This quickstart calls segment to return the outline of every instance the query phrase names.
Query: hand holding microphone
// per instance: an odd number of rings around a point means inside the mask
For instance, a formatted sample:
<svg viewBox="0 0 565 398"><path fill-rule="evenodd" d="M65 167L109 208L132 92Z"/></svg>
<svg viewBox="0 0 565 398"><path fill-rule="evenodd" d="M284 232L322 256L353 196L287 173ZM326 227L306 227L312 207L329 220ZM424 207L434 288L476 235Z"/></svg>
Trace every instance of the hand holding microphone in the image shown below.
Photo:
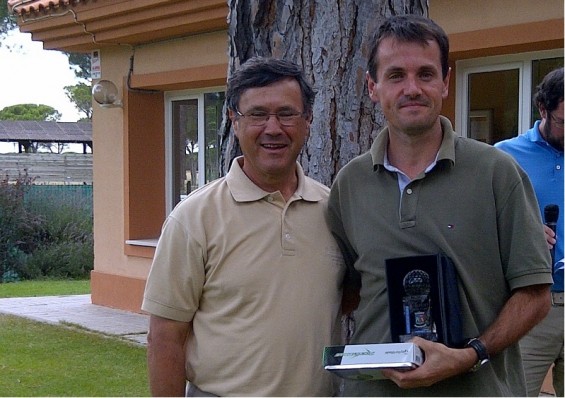
<svg viewBox="0 0 565 398"><path fill-rule="evenodd" d="M550 248L552 260L553 265L555 261L554 256L554 246L556 242L556 232L557 222L559 215L559 206L555 204L550 204L545 206L544 211L544 216L546 239L547 243ZM548 229L553 231L553 235L548 234Z"/></svg>

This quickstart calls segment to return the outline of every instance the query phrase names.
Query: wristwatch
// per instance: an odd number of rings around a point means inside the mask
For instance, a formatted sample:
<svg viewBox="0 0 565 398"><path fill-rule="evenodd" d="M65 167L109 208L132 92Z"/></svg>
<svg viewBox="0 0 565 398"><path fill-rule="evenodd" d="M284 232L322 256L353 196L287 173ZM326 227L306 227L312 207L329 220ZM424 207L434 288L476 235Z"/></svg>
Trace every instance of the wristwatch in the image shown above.
<svg viewBox="0 0 565 398"><path fill-rule="evenodd" d="M475 372L482 366L488 362L490 358L486 348L484 344L477 338L470 338L465 345L466 348L470 347L474 349L477 354L478 358L477 363L468 371Z"/></svg>

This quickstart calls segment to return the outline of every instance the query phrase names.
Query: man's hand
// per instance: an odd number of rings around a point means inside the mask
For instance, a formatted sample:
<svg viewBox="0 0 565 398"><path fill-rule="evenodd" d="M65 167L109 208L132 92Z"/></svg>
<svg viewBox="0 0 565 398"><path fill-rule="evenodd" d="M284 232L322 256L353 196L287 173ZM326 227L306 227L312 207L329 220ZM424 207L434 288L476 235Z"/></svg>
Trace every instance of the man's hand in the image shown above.
<svg viewBox="0 0 565 398"><path fill-rule="evenodd" d="M544 225L544 229L545 235L549 250L553 249L553 248L556 243L556 235L554 231L546 225Z"/></svg>
<svg viewBox="0 0 565 398"><path fill-rule="evenodd" d="M415 336L410 342L414 343L420 347L424 354L425 360L421 366L413 370L405 371L400 371L388 369L382 372L383 376L390 379L402 388L428 387L438 382L448 378L468 371L478 360L476 352L472 348L454 349L448 347L442 344L429 341Z"/></svg>
<svg viewBox="0 0 565 398"><path fill-rule="evenodd" d="M503 351L507 347L517 343L526 333L546 316L551 306L549 292L550 284L540 284L515 289L497 317L484 333L479 336L491 356ZM453 349L442 344L415 337L411 341L419 346L424 353L425 361L419 368L408 371L383 370L382 374L396 383L399 387L404 388L426 387L453 376L467 372L479 360L473 348ZM515 321L520 318L520 322Z"/></svg>

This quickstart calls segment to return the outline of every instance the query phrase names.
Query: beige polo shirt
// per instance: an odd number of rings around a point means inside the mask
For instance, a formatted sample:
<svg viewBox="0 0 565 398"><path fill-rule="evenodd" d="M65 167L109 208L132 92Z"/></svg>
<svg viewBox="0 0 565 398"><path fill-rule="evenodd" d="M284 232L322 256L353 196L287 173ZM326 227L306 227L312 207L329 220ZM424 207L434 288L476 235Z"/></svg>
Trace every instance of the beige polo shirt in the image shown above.
<svg viewBox="0 0 565 398"><path fill-rule="evenodd" d="M227 176L214 181L195 191L175 208L165 222L148 279L142 307L147 312L170 319L193 322L193 332L187 344L187 379L205 391L219 395L288 396L332 395L330 374L322 368L323 347L337 342L331 339L337 331L344 265L338 248L327 227L324 215L329 188L305 176L298 163L298 189L287 203L279 192L267 193L247 179L236 160Z"/></svg>

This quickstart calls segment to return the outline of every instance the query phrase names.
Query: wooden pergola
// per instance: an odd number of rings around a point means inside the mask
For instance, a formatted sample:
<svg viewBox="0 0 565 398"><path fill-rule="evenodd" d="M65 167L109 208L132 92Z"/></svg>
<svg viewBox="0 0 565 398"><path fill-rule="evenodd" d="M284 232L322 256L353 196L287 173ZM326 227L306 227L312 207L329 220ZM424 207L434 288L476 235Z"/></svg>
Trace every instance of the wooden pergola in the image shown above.
<svg viewBox="0 0 565 398"><path fill-rule="evenodd" d="M83 148L83 153L87 153L87 148L93 149L92 138L92 124L89 122L66 122L44 121L0 121L0 142L14 142L18 144L18 153L30 152L33 143L82 144Z"/></svg>

